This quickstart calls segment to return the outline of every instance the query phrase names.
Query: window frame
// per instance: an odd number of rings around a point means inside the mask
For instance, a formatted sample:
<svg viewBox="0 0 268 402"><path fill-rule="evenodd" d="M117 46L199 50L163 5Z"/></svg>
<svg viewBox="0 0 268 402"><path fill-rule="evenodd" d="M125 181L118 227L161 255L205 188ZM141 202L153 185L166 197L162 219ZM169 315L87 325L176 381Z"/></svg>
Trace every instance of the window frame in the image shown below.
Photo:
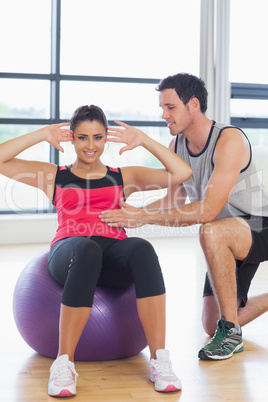
<svg viewBox="0 0 268 402"><path fill-rule="evenodd" d="M245 99L264 100L268 100L268 84L239 83L231 83L231 99ZM246 128L253 129L251 128L262 129L268 129L268 118L259 118L234 116L230 118L230 120L232 125L242 128Z"/></svg>
<svg viewBox="0 0 268 402"><path fill-rule="evenodd" d="M46 80L50 82L50 116L48 119L40 118L0 118L0 125L8 124L17 125L23 124L40 125L47 125L67 121L60 118L60 85L62 81L72 81L76 82L87 81L102 82L125 83L130 83L135 84L139 83L150 84L158 84L160 79L129 77L118 77L82 75L72 75L60 74L60 52L61 12L61 0L51 0L51 71L49 74L33 73L22 73L0 72L0 79L42 80ZM27 214L31 213L36 214L55 213L55 208L51 205L46 209L28 209L16 211L0 210L0 214ZM162 121L124 120L125 123L130 125L141 126L165 127L167 125ZM50 145L49 162L59 165L59 151ZM112 120L107 123L113 124Z"/></svg>
<svg viewBox="0 0 268 402"><path fill-rule="evenodd" d="M49 74L31 73L18 73L0 72L0 79L42 80L46 80L50 82L50 116L48 119L40 118L0 118L0 124L7 124L18 125L23 124L44 125L62 122L65 120L60 119L60 85L62 81L72 81L76 82L87 81L102 82L125 83L130 83L135 84L139 83L150 84L158 84L161 79L130 77L122 77L75 75L70 75L60 74L60 52L61 12L61 0L51 0L51 70ZM231 82L231 99L255 99L268 100L268 84L241 83ZM268 128L268 118L256 118L236 116L232 116L230 120L231 124L243 128L254 128L259 129ZM124 120L127 124L146 127L165 127L166 123L163 121ZM55 212L54 208L51 204L48 209L40 210L29 209L25 210L13 211L0 210L0 214L15 214L34 213L39 214ZM50 145L49 162L59 164L59 151ZM114 123L109 120L109 124Z"/></svg>

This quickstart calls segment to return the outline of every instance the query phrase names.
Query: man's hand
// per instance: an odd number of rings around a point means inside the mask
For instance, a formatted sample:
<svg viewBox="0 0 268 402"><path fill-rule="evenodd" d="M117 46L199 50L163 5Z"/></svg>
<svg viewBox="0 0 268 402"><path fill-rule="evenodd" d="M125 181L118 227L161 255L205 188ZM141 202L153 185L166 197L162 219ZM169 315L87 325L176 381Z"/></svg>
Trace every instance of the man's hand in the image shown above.
<svg viewBox="0 0 268 402"><path fill-rule="evenodd" d="M99 215L100 221L107 223L111 227L121 227L132 228L139 227L143 225L142 220L143 211L128 204L121 198L120 202L122 209L117 209L104 211Z"/></svg>

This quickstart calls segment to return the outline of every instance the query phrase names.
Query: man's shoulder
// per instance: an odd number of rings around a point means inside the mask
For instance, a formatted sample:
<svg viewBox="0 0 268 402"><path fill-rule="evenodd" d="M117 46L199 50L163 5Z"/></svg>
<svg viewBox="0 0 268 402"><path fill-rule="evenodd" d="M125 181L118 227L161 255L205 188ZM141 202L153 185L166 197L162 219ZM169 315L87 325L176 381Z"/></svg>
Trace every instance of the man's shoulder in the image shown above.
<svg viewBox="0 0 268 402"><path fill-rule="evenodd" d="M169 144L168 148L172 151L175 151L175 147L177 136L175 137L173 137Z"/></svg>
<svg viewBox="0 0 268 402"><path fill-rule="evenodd" d="M243 130L240 128L236 126L230 124L218 122L215 122L214 127L214 128L220 132L225 131L225 132L230 131L235 131L240 132L244 134Z"/></svg>

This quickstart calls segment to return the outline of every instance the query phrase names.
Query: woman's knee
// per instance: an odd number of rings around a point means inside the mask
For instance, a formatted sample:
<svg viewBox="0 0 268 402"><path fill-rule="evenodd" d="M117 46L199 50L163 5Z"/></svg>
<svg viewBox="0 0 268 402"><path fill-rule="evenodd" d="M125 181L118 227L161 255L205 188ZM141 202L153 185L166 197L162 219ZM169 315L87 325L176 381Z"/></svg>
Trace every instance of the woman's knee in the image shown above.
<svg viewBox="0 0 268 402"><path fill-rule="evenodd" d="M141 275L145 275L148 279L149 277L153 278L156 273L161 271L161 270L158 258L153 246L147 241L143 239L137 238L131 238L128 240L133 240L128 243L128 247L124 248L125 257L127 261L128 266L131 267L132 273L136 272L137 274Z"/></svg>
<svg viewBox="0 0 268 402"><path fill-rule="evenodd" d="M76 241L73 246L73 254L75 258L80 258L89 262L91 260L96 259L98 260L102 258L102 250L100 246L97 243L90 239L86 238L80 238L79 241Z"/></svg>
<svg viewBox="0 0 268 402"><path fill-rule="evenodd" d="M157 259L157 256L155 251L151 243L144 239L140 238L129 238L122 241L123 242L124 242L123 248L125 256L129 261L143 261L150 258Z"/></svg>
<svg viewBox="0 0 268 402"><path fill-rule="evenodd" d="M102 263L102 251L100 246L92 240L82 237L72 237L61 243L51 258L49 265L50 271L52 275L59 283L63 284L71 272L73 277L74 274L85 278L91 275L99 275Z"/></svg>
<svg viewBox="0 0 268 402"><path fill-rule="evenodd" d="M165 293L165 286L161 268L159 262L157 255L151 243L143 239L139 238L135 239L131 238L134 240L131 247L133 247L133 253L128 255L128 264L131 268L132 276L134 280L136 288L136 293L138 298L153 296L157 296L161 294Z"/></svg>
<svg viewBox="0 0 268 402"><path fill-rule="evenodd" d="M75 271L75 275L80 275L80 277L87 281L95 280L99 277L102 267L102 250L100 246L95 242L86 238L80 239L82 240L75 245L73 250L73 254L69 268L69 273Z"/></svg>
<svg viewBox="0 0 268 402"><path fill-rule="evenodd" d="M147 249L155 251L154 250L154 249L150 242L144 239L137 237L130 237L123 240L122 241L122 245L124 242L124 249L128 249L131 252L137 252L137 250L142 249Z"/></svg>

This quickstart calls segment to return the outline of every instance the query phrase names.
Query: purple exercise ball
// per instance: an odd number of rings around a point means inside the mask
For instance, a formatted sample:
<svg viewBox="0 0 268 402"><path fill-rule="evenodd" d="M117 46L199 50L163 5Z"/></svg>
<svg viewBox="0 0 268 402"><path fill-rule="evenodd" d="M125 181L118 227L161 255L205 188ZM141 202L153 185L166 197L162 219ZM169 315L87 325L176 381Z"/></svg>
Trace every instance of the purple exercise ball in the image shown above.
<svg viewBox="0 0 268 402"><path fill-rule="evenodd" d="M133 285L125 289L112 289L105 287L97 287L95 293L92 312L79 341L75 354L75 359L79 361L98 361L119 359L135 355L144 349L147 345L145 334L137 313L135 287ZM56 358L58 349L59 325L60 308L62 291L63 287L53 279L48 269L48 258L49 250L37 256L29 262L20 275L16 284L13 297L13 309L15 322L22 337L30 347L40 354L52 358Z"/></svg>

